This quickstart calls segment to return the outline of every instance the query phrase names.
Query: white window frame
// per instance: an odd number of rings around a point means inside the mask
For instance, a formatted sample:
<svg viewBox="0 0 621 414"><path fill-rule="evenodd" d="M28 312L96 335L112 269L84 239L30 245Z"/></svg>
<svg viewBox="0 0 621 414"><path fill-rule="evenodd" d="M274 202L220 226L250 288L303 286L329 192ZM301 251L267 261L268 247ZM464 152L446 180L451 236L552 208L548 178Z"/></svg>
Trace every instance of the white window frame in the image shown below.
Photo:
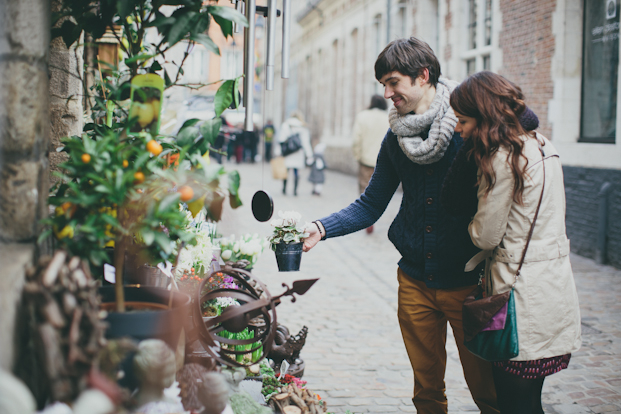
<svg viewBox="0 0 621 414"><path fill-rule="evenodd" d="M485 46L485 13L487 0L475 0L477 11L476 21L475 48L469 49L470 40L468 28L468 19L464 19L462 52L459 54L462 61L462 71L463 77L468 76L468 62L474 60L474 73L483 70L497 71L501 64L500 51L498 45L499 30L502 23L498 0L491 0L491 44ZM469 17L470 9L469 11L470 0L464 0L465 15ZM490 67L485 67L485 57L489 57L488 63Z"/></svg>

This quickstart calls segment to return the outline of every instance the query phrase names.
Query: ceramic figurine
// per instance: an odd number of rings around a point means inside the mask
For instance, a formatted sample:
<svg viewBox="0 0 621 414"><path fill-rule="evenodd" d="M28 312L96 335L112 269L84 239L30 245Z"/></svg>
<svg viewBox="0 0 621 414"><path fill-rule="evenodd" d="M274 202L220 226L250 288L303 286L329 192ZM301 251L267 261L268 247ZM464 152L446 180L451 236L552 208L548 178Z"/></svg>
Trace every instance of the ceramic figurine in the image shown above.
<svg viewBox="0 0 621 414"><path fill-rule="evenodd" d="M168 346L165 342L157 339L150 339L139 342L138 350L133 360L134 371L140 385L136 397L136 401L139 408L134 412L142 414L157 414L180 413L185 412L182 403L169 398L164 395L164 390L172 386L175 380L176 368L175 354Z"/></svg>

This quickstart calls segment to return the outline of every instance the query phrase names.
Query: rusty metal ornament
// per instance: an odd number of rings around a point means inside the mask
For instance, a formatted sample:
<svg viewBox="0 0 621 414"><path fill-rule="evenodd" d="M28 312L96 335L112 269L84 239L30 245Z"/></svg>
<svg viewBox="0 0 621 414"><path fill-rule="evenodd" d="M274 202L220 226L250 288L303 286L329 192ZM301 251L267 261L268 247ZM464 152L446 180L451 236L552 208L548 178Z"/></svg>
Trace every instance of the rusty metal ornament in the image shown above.
<svg viewBox="0 0 621 414"><path fill-rule="evenodd" d="M268 355L275 338L277 323L276 306L281 303L281 298L285 296L291 296L294 303L296 299L293 294L303 295L318 279L302 280L294 282L291 288L283 283L287 290L279 296L272 297L266 286L249 272L243 269L234 267L229 262L221 269L213 272L203 279L198 288L193 309L193 318L198 340L206 351L219 362L228 366L246 367L255 364ZM210 317L202 317L202 303L218 298L230 298L235 299L241 304L226 307L220 316ZM225 288L217 288L210 291L207 285L212 276L221 273L232 277L239 289ZM246 328L253 330L255 334L253 338L243 340L226 338L217 334L225 330L234 333L242 332ZM238 362L235 357L253 352L263 347L263 351L259 360L249 363ZM237 351L236 345L255 345L250 349ZM222 348L221 344L228 345L227 349Z"/></svg>

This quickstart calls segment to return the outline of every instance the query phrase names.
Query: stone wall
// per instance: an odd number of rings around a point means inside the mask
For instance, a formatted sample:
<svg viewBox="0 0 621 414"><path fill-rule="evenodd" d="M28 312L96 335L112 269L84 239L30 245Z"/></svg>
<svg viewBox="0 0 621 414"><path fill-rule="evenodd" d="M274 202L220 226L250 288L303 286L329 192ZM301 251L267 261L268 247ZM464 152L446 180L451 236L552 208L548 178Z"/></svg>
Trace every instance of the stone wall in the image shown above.
<svg viewBox="0 0 621 414"><path fill-rule="evenodd" d="M50 42L49 62L50 130L49 149L50 177L52 182L57 180L51 173L58 170L58 164L67 159L68 155L64 153L59 153L55 150L61 145L60 139L64 137L81 134L83 125L83 105L82 70L83 66L82 47L76 48L78 41L69 49L59 36ZM60 0L51 0L52 11L60 11ZM58 25L63 23L59 20Z"/></svg>
<svg viewBox="0 0 621 414"><path fill-rule="evenodd" d="M567 206L566 218L567 234L571 241L571 251L586 257L595 258L597 245L599 212L599 200L597 196L603 184L608 181L613 187L608 199L607 258L606 263L621 269L621 170L600 169L565 166L564 169Z"/></svg>
<svg viewBox="0 0 621 414"><path fill-rule="evenodd" d="M39 232L39 222L46 213L48 189L48 165L47 156L49 123L47 58L48 60L50 6L47 0L0 0L0 333L0 368L10 369L13 358L13 337L16 305L19 300L24 280L25 266L31 263L36 252L35 242Z"/></svg>

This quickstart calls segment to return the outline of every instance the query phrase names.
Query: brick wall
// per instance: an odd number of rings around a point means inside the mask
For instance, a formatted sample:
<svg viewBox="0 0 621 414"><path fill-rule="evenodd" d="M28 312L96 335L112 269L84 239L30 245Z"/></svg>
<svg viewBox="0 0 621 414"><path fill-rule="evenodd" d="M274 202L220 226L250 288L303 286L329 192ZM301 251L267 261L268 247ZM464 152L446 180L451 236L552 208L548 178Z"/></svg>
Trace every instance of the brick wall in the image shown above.
<svg viewBox="0 0 621 414"><path fill-rule="evenodd" d="M500 0L500 6L502 13L502 29L499 40L499 45L503 52L503 62L502 69L499 73L519 85L522 89L526 98L527 105L538 115L540 122L539 131L546 136L551 136L551 126L548 120L548 102L553 96L553 84L551 76L551 64L555 46L555 42L552 32L552 14L556 7L556 0Z"/></svg>
<svg viewBox="0 0 621 414"><path fill-rule="evenodd" d="M607 263L621 269L621 171L617 170L574 167L566 166L564 168L567 207L566 218L567 234L571 241L571 252L590 258L595 258L595 250L597 246L599 201L597 196L603 183L608 182L613 185L611 194L609 194Z"/></svg>

